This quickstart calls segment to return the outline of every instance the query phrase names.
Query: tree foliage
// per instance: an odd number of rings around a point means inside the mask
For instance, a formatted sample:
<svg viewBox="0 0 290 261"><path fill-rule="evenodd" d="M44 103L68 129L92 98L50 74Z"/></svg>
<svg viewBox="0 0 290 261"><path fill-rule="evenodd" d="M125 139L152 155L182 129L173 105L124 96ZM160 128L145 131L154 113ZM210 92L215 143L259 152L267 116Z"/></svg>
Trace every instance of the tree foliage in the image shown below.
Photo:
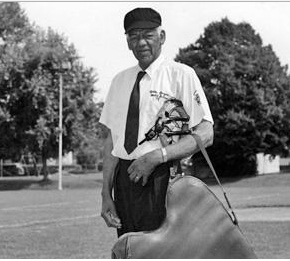
<svg viewBox="0 0 290 261"><path fill-rule="evenodd" d="M84 67L73 44L69 44L66 38L51 29L46 30L30 25L25 15L21 10L18 3L0 3L0 22L1 26L0 37L2 41L1 49L0 78L0 139L1 145L0 158L18 157L23 149L42 155L43 163L50 157L57 157L59 132L62 131L64 152L78 149L83 140L97 140L99 108L93 100L95 92L94 84L97 80L97 76L93 69ZM59 118L59 96L60 74L63 78L63 129L59 130L58 126Z"/></svg>
<svg viewBox="0 0 290 261"><path fill-rule="evenodd" d="M17 138L17 128L13 113L10 110L17 99L19 91L14 84L21 85L23 80L17 75L22 75L23 60L22 49L25 42L25 38L30 36L32 32L26 16L17 3L0 3L0 146L0 158L10 158L15 156L21 147L21 142Z"/></svg>
<svg viewBox="0 0 290 261"><path fill-rule="evenodd" d="M204 32L196 42L185 48L179 50L176 60L195 68L207 95L215 123L215 139L214 144L209 150L215 165L220 173L227 175L252 174L256 171L255 155L259 152L284 155L289 154L290 132L290 116L289 112L290 92L290 79L287 73L288 67L282 66L271 45L263 46L262 39L247 22L235 24L225 18L218 22L213 22L206 27Z"/></svg>

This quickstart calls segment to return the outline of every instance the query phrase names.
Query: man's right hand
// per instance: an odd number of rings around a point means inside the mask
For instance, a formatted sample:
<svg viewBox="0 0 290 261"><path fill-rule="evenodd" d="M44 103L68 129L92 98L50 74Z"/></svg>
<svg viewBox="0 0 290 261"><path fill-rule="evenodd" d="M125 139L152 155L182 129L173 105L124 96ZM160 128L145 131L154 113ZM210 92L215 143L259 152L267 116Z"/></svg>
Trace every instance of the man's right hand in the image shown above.
<svg viewBox="0 0 290 261"><path fill-rule="evenodd" d="M102 210L101 215L105 221L108 227L113 227L118 229L121 228L121 222L119 218L116 213L115 206L113 200L109 197L104 198L103 196L102 206Z"/></svg>

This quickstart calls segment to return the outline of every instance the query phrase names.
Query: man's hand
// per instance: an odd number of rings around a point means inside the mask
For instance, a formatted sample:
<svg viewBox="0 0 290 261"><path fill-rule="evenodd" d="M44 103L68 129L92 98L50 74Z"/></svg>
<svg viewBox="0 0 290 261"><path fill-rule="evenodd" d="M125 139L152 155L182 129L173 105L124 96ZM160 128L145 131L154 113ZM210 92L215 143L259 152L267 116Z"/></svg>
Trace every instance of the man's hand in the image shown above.
<svg viewBox="0 0 290 261"><path fill-rule="evenodd" d="M111 197L103 197L102 206L102 210L101 215L105 221L108 227L121 228L121 224L120 220L117 215L116 212L114 203Z"/></svg>
<svg viewBox="0 0 290 261"><path fill-rule="evenodd" d="M162 163L162 154L160 150L161 149L157 149L153 151L145 154L139 158L137 159L129 166L128 171L130 180L136 183L142 178L143 180L142 185L145 186L147 182L149 177L154 170L158 165Z"/></svg>

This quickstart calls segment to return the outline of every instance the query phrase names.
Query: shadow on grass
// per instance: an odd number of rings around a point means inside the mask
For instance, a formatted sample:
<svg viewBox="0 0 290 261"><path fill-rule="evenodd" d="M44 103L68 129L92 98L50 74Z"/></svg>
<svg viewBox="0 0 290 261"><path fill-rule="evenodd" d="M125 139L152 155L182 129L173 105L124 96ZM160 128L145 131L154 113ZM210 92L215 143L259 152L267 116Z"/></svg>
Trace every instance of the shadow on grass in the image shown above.
<svg viewBox="0 0 290 261"><path fill-rule="evenodd" d="M221 184L224 185L232 187L266 187L279 186L283 187L286 186L290 186L290 172L286 173L282 172L280 173L276 173L260 175L248 175L233 177L219 177ZM201 180L204 182L208 185L212 186L213 185L219 185L214 177L208 177L204 179Z"/></svg>
<svg viewBox="0 0 290 261"><path fill-rule="evenodd" d="M273 174L250 176L228 177L220 177L221 184L227 187L249 187L247 188L256 187L269 187L276 186L281 187L290 186L290 173L279 173ZM42 176L36 177L8 177L0 178L0 191L8 191L28 189L29 190L54 190L58 189L58 183L57 174L53 174L48 181L43 181ZM102 175L99 173L93 173L89 174L67 174L63 175L63 189L95 189L102 186ZM204 183L211 186L217 185L217 182L213 176L201 179Z"/></svg>
<svg viewBox="0 0 290 261"><path fill-rule="evenodd" d="M239 182L242 180L247 179L251 179L255 177L256 176L245 176L229 177L219 177L218 175L219 181L220 179L221 184L225 184ZM208 185L218 185L217 180L212 176L213 177L208 177L201 179L204 182Z"/></svg>
<svg viewBox="0 0 290 261"><path fill-rule="evenodd" d="M31 185L36 184L40 185L41 187L42 183L44 186L41 176L38 181L35 177L33 178L28 178L30 177L24 178L13 177L9 178L2 178L0 181L0 191L9 191L26 189L30 187Z"/></svg>
<svg viewBox="0 0 290 261"><path fill-rule="evenodd" d="M57 175L53 175L47 180L43 180L43 176L37 177L5 177L0 179L0 191L6 191L29 190L54 190L58 189L58 182ZM63 175L62 185L63 189L94 189L102 185L102 180L94 175Z"/></svg>

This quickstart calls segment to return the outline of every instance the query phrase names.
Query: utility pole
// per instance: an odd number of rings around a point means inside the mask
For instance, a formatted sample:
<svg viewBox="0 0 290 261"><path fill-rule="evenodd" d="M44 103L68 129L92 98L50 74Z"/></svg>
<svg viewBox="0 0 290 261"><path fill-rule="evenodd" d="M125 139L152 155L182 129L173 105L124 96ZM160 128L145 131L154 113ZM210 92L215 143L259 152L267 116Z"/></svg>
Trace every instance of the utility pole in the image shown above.
<svg viewBox="0 0 290 261"><path fill-rule="evenodd" d="M70 71L72 68L72 63L68 61L61 61L63 62L59 65L54 65L54 70L58 73L59 77L59 127L59 140L58 165L58 190L62 190L63 189L62 174L62 162L63 142L63 93L63 74L66 72Z"/></svg>
<svg viewBox="0 0 290 261"><path fill-rule="evenodd" d="M62 190L62 147L63 149L62 138L63 133L62 126L62 120L63 112L62 114L63 106L63 76L61 71L59 74L59 166L58 171L59 175L58 180L58 190Z"/></svg>

